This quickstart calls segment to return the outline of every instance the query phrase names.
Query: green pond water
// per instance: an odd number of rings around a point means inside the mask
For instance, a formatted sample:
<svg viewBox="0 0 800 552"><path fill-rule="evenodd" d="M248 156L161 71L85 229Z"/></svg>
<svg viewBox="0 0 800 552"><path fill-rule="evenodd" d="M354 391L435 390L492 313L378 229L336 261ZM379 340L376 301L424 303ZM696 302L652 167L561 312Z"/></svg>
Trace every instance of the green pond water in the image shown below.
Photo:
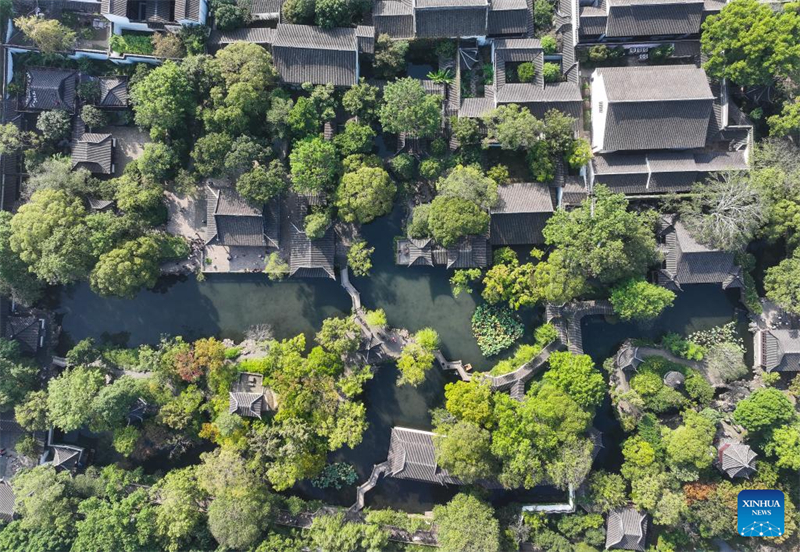
<svg viewBox="0 0 800 552"><path fill-rule="evenodd" d="M154 291L144 291L131 300L103 298L93 294L86 283L62 289L57 300L63 329L62 349L85 337L104 338L129 346L157 342L162 335L181 335L188 339L211 335L239 340L252 325L269 324L278 339L305 333L310 341L324 318L350 312L350 299L339 283L331 280L299 280L271 283L264 275L217 275L200 282L194 277L164 279ZM414 331L429 325L439 332L445 357L472 363L476 370L486 370L497 360L483 358L471 334L470 321L477 297L463 294L457 299L451 296L447 271L441 268L406 268L393 263L394 237L400 233L401 217L398 211L362 229L368 242L376 248L372 275L368 278L352 278L366 308L384 308L390 324ZM429 410L442 405L444 385L456 377L431 369L425 382L417 388L396 385L397 369L386 364L366 386L365 397L370 425L360 446L331 455L330 461L349 461L357 467L360 482L368 476L373 464L384 460L388 451L390 428L397 425L423 429L431 427ZM587 353L601 363L627 337L656 338L668 330L683 333L728 322L736 315L736 295L724 293L718 286L691 286L679 294L674 306L654 323L646 325L611 323L595 317L584 319L584 344ZM367 505L375 507L391 506L409 511L425 511L453 495L457 489L385 479L367 497ZM618 463L618 450L613 444L620 432L607 404L598 414L595 425L607 434L609 443L596 461L611 469ZM323 492L303 483L295 491L344 505L353 504L355 488ZM540 310L523 313L528 337L539 322ZM522 499L547 498L551 491L535 490ZM497 497L497 503L520 497L507 494Z"/></svg>

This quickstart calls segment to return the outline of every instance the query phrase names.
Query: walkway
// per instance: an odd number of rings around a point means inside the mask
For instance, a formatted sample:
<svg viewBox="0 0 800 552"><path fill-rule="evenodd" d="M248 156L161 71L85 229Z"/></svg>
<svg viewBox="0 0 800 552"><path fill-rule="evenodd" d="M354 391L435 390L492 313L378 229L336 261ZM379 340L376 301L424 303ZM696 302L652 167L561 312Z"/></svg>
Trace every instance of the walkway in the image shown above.
<svg viewBox="0 0 800 552"><path fill-rule="evenodd" d="M357 487L357 495L355 504L351 506L350 511L359 511L363 509L365 505L365 494L373 489L377 484L379 478L386 473L390 471L390 464L388 460L374 465L368 480Z"/></svg>
<svg viewBox="0 0 800 552"><path fill-rule="evenodd" d="M360 298L360 294L356 288L351 283L349 279L349 271L347 267L340 269L341 286L344 287L350 296L353 304L353 312L359 312L362 310L362 306Z"/></svg>
<svg viewBox="0 0 800 552"><path fill-rule="evenodd" d="M554 325L557 329L560 341L567 346L569 351L574 354L583 354L581 321L583 317L594 315L608 315L613 314L613 308L608 300L593 300L591 301L575 301L562 306L547 304L545 321Z"/></svg>

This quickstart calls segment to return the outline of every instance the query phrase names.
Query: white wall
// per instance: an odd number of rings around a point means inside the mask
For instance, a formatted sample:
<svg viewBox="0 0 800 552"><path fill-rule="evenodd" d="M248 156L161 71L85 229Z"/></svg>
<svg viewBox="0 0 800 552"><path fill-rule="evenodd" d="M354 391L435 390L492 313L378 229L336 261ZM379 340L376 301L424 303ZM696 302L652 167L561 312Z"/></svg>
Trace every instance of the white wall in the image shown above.
<svg viewBox="0 0 800 552"><path fill-rule="evenodd" d="M592 147L593 151L602 151L603 147L603 141L606 125L606 121L608 110L608 101L603 78L596 69L592 74L591 81L591 106L592 128Z"/></svg>

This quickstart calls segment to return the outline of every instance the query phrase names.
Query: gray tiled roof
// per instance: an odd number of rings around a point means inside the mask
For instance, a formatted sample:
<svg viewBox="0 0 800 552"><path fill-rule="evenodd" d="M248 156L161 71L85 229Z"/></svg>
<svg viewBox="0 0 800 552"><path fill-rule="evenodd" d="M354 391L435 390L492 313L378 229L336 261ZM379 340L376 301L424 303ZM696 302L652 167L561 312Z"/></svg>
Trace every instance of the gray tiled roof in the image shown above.
<svg viewBox="0 0 800 552"><path fill-rule="evenodd" d="M552 196L548 186L535 183L515 183L499 187L499 202L491 211L490 241L493 246L510 245L521 245L540 244L544 242L542 232L547 221L554 211Z"/></svg>
<svg viewBox="0 0 800 552"><path fill-rule="evenodd" d="M113 139L111 134L84 133L78 140L73 143L71 156L73 169L82 168L86 169L95 174L111 174L113 171Z"/></svg>
<svg viewBox="0 0 800 552"><path fill-rule="evenodd" d="M608 100L605 130L603 138L603 150L609 151L653 149L678 149L699 148L705 145L714 100L704 71L693 66L676 66L603 68L596 70L605 88Z"/></svg>
<svg viewBox="0 0 800 552"><path fill-rule="evenodd" d="M284 200L284 208L287 214L283 219L281 232L282 239L288 239L287 245L288 249L290 276L299 277L323 277L335 279L334 266L335 240L335 232L331 226L320 239L312 240L307 236L304 230L304 220L309 208L305 199L295 194L291 194Z"/></svg>
<svg viewBox="0 0 800 552"><path fill-rule="evenodd" d="M640 513L632 507L609 511L607 522L606 549L621 549L643 551L645 550L647 531L647 515Z"/></svg>
<svg viewBox="0 0 800 552"><path fill-rule="evenodd" d="M755 460L757 456L749 446L739 443L725 443L720 446L718 450L718 468L732 478L737 477L747 477L755 472Z"/></svg>
<svg viewBox="0 0 800 552"><path fill-rule="evenodd" d="M51 445L53 455L52 464L55 468L71 471L75 469L81 460L84 450L83 448L67 445Z"/></svg>
<svg viewBox="0 0 800 552"><path fill-rule="evenodd" d="M388 457L391 477L443 484L462 484L461 480L451 475L436 465L433 433L429 432L399 427L392 428Z"/></svg>
<svg viewBox="0 0 800 552"><path fill-rule="evenodd" d="M264 399L263 394L259 393L229 392L229 413L236 413L242 416L260 418Z"/></svg>
<svg viewBox="0 0 800 552"><path fill-rule="evenodd" d="M208 42L212 45L225 45L237 42L248 42L261 45L272 44L275 30L270 28L262 27L247 27L226 31L212 31Z"/></svg>
<svg viewBox="0 0 800 552"><path fill-rule="evenodd" d="M196 22L200 22L200 8L201 0L175 0L174 15L175 21L179 21L186 20Z"/></svg>
<svg viewBox="0 0 800 552"><path fill-rule="evenodd" d="M379 0L374 4L373 11L373 21L376 31L376 35L386 34L394 38L411 38L414 34L414 25L413 8L410 0Z"/></svg>
<svg viewBox="0 0 800 552"><path fill-rule="evenodd" d="M603 77L604 84L609 102L649 102L693 100L713 100L714 98L704 70L691 65L674 65L672 66L643 66L600 68L596 72Z"/></svg>
<svg viewBox="0 0 800 552"><path fill-rule="evenodd" d="M233 188L216 188L206 187L207 213L206 245L214 242L228 246L245 246L262 247L266 245L264 230L264 219L262 211L247 204Z"/></svg>
<svg viewBox="0 0 800 552"><path fill-rule="evenodd" d="M760 364L766 371L791 372L800 372L800 331L793 329L770 329L760 331L757 335L761 341L760 348L761 353Z"/></svg>
<svg viewBox="0 0 800 552"><path fill-rule="evenodd" d="M8 482L2 481L0 484L0 518L4 521L9 522L13 520L13 518L15 507L15 496L12 487Z"/></svg>
<svg viewBox="0 0 800 552"><path fill-rule="evenodd" d="M280 15L282 6L285 0L246 0L240 3L244 5L250 10L251 15L258 16L269 16Z"/></svg>
<svg viewBox="0 0 800 552"><path fill-rule="evenodd" d="M574 102L580 104L582 100L579 87L573 83L565 82L549 83L543 88L534 84L520 83L515 83L507 84L499 88L496 93L496 100L498 104L519 103L517 104L530 103Z"/></svg>
<svg viewBox="0 0 800 552"><path fill-rule="evenodd" d="M528 12L527 3L523 0L494 0L490 6L488 17L488 35L501 35L524 34L527 30L527 22Z"/></svg>
<svg viewBox="0 0 800 552"><path fill-rule="evenodd" d="M106 15L106 14L119 16L123 17L127 15L127 0L101 0L101 14Z"/></svg>
<svg viewBox="0 0 800 552"><path fill-rule="evenodd" d="M5 338L19 342L21 352L28 354L35 354L39 350L43 334L41 319L36 316L32 315L11 315L6 318L5 323Z"/></svg>
<svg viewBox="0 0 800 552"><path fill-rule="evenodd" d="M684 0L676 1L668 1L660 0L656 2L644 0L607 0L610 6L605 34L609 37L644 37L664 35L679 35L699 33L703 9L703 0L691 2Z"/></svg>
<svg viewBox="0 0 800 552"><path fill-rule="evenodd" d="M76 92L76 72L71 70L50 68L29 68L26 73L26 82L25 105L26 109L45 110L62 109L71 113L75 110Z"/></svg>
<svg viewBox="0 0 800 552"><path fill-rule="evenodd" d="M464 98L461 103L458 113L458 117L474 118L478 118L495 108L492 98Z"/></svg>
<svg viewBox="0 0 800 552"><path fill-rule="evenodd" d="M355 29L347 28L324 29L306 25L279 24L274 35L272 50L276 68L284 81L291 84L301 84L307 82L315 84L332 84L338 86L351 86L358 81L358 42Z"/></svg>
<svg viewBox="0 0 800 552"><path fill-rule="evenodd" d="M682 223L676 220L674 216L664 216L661 223L664 228L662 232L665 242L665 267L659 272L659 282L669 287L679 287L684 284L719 283L725 288L742 287L741 268L735 265L733 253L710 248L696 241Z"/></svg>
<svg viewBox="0 0 800 552"><path fill-rule="evenodd" d="M128 86L128 79L124 76L111 76L107 77L101 77L98 79L100 87L100 98L98 105L104 107L127 107L129 99Z"/></svg>
<svg viewBox="0 0 800 552"><path fill-rule="evenodd" d="M434 244L432 248L433 265L442 265L449 269L476 268L482 268L488 265L488 258L489 244L486 236L467 236L461 240L458 244L447 248Z"/></svg>
<svg viewBox="0 0 800 552"><path fill-rule="evenodd" d="M451 38L475 36L484 36L487 32L487 6L485 2L470 1L463 4L455 1L426 1L427 9L420 9L420 1L416 4L415 15L416 38Z"/></svg>

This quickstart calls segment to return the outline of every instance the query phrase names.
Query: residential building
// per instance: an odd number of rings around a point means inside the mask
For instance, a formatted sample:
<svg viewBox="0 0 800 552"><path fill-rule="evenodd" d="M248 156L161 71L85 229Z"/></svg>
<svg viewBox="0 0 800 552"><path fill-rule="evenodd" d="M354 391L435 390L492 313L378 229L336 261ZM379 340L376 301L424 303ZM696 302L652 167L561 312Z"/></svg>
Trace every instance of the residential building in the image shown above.
<svg viewBox="0 0 800 552"><path fill-rule="evenodd" d="M457 244L447 248L439 245L431 238L416 239L410 238L401 238L396 240L396 264L407 266L443 266L449 269L480 268L488 266L490 250L489 241L486 236L466 236Z"/></svg>
<svg viewBox="0 0 800 552"><path fill-rule="evenodd" d="M607 185L612 191L635 195L643 195L689 191L694 183L714 173L747 169L752 141L752 127L742 123L738 110L728 101L727 86L708 82L705 71L692 65L599 68L593 72L591 80L591 95L592 147L595 155L589 164L585 176L587 185L591 190L597 183Z"/></svg>
<svg viewBox="0 0 800 552"><path fill-rule="evenodd" d="M281 209L285 215L281 219L280 234L282 238L281 249L288 261L289 267L289 276L311 278L328 278L335 279L334 265L335 245L335 233L332 226L327 228L323 236L317 239L311 239L306 233L304 228L306 216L310 213L312 205L319 202L319 198L312 198L295 194L290 194L284 199Z"/></svg>
<svg viewBox="0 0 800 552"><path fill-rule="evenodd" d="M101 175L112 175L115 171L115 166L113 160L113 156L116 145L116 141L111 134L93 133L83 133L72 145L72 152L71 157L73 170L78 169L85 169L94 174Z"/></svg>
<svg viewBox="0 0 800 552"><path fill-rule="evenodd" d="M207 0L101 0L100 13L112 23L113 34L119 34L123 31L177 31L182 26L189 26L207 23L208 5Z"/></svg>
<svg viewBox="0 0 800 552"><path fill-rule="evenodd" d="M498 187L499 199L498 204L490 210L491 219L490 234L490 242L492 246L530 245L544 243L543 230L547 221L553 213L555 208L552 193L549 187L538 183L513 183Z"/></svg>
<svg viewBox="0 0 800 552"><path fill-rule="evenodd" d="M348 87L357 83L360 77L359 54L374 53L374 28L367 26L360 26L356 28L336 28L328 29L307 25L278 24L271 36L271 46L274 63L282 80L287 84L298 85L305 83L318 84L331 84L335 86ZM265 33L264 39L269 39L269 33Z"/></svg>
<svg viewBox="0 0 800 552"><path fill-rule="evenodd" d="M388 455L389 471L387 475L394 478L404 479L449 485L447 484L461 485L462 481L437 465L435 455L432 432L400 427L392 428Z"/></svg>
<svg viewBox="0 0 800 552"><path fill-rule="evenodd" d="M124 76L106 76L97 78L100 90L100 94L96 106L101 108L116 109L128 108L129 104L128 78Z"/></svg>
<svg viewBox="0 0 800 552"><path fill-rule="evenodd" d="M424 38L462 38L496 36L521 36L533 30L531 7L525 0L378 0L374 3L372 16L377 35L386 34L395 39Z"/></svg>
<svg viewBox="0 0 800 552"><path fill-rule="evenodd" d="M229 413L247 417L260 418L263 413L269 411L275 411L277 407L276 397L270 389L263 386L263 375L257 373L241 372L229 393Z"/></svg>
<svg viewBox="0 0 800 552"><path fill-rule="evenodd" d="M736 477L743 477L747 478L756 471L756 460L757 454L747 445L736 442L729 442L727 441L720 444L718 448L715 464L720 471L732 479Z"/></svg>
<svg viewBox="0 0 800 552"><path fill-rule="evenodd" d="M642 552L645 550L648 524L647 514L641 513L631 506L610 511L607 518L606 539L605 549L618 549L633 550Z"/></svg>
<svg viewBox="0 0 800 552"><path fill-rule="evenodd" d="M19 102L18 109L22 111L30 111L37 112L57 109L61 109L74 114L76 107L76 91L78 74L75 70L54 68L32 67L25 71L25 91Z"/></svg>
<svg viewBox="0 0 800 552"><path fill-rule="evenodd" d="M779 329L773 329L759 328L754 335L754 366L769 372L800 372L800 330L787 328Z"/></svg>
<svg viewBox="0 0 800 552"><path fill-rule="evenodd" d="M661 218L659 236L664 259L661 268L658 272L658 283L668 289L679 290L686 284L706 284L717 283L722 285L723 289L743 288L742 269L735 262L733 253L712 248L698 242L675 215L668 215Z"/></svg>
<svg viewBox="0 0 800 552"><path fill-rule="evenodd" d="M48 317L44 312L37 309L27 309L14 304L5 297L0 297L0 335L6 339L15 341L19 344L20 350L23 354L34 356L45 347L49 340L48 336L50 328L50 322Z"/></svg>

